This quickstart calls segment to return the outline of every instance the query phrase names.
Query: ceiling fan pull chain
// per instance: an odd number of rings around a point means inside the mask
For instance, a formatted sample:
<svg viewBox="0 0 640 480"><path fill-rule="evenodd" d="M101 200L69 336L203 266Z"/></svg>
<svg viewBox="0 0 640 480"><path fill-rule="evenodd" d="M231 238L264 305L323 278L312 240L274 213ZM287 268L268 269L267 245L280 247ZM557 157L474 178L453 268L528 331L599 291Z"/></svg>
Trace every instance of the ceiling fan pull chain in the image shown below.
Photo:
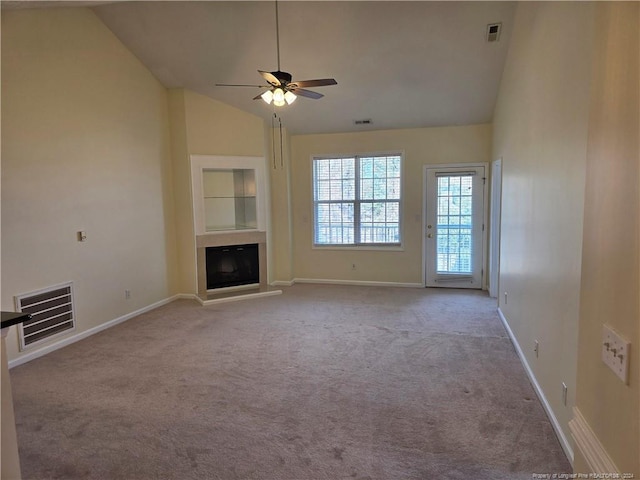
<svg viewBox="0 0 640 480"><path fill-rule="evenodd" d="M273 116L271 119L272 135L272 139L273 159L273 167L275 171L276 169L276 160L275 139L275 131L274 118L278 115L274 112Z"/></svg>
<svg viewBox="0 0 640 480"><path fill-rule="evenodd" d="M282 124L281 119L282 118L278 117L279 124L280 142L280 150L281 158L280 156L281 164L281 168L283 168L283 145L282 128Z"/></svg>
<svg viewBox="0 0 640 480"><path fill-rule="evenodd" d="M290 105L296 100L297 96L301 96L313 99L318 99L324 96L319 93L305 89L304 87L316 87L334 85L338 83L332 78L306 80L294 82L290 73L281 71L280 58L279 19L279 13L278 0L275 0L276 39L277 49L277 71L270 72L259 70L257 71L268 84L265 85L216 84L216 86L239 86L264 88L268 89L252 99L257 100L262 99L267 103L279 107Z"/></svg>

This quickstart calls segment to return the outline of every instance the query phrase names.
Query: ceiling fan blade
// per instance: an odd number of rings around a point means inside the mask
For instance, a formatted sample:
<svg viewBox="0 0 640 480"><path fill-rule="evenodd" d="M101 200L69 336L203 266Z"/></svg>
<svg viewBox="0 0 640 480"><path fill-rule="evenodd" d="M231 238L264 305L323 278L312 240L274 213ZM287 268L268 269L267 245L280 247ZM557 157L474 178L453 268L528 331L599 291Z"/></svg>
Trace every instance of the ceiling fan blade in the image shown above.
<svg viewBox="0 0 640 480"><path fill-rule="evenodd" d="M309 98L316 99L322 98L324 95L313 91L307 90L300 88L291 88L290 91L297 95Z"/></svg>
<svg viewBox="0 0 640 480"><path fill-rule="evenodd" d="M280 80L270 72L269 72L258 70L258 71L263 78L269 83L273 86L280 86L281 84Z"/></svg>
<svg viewBox="0 0 640 480"><path fill-rule="evenodd" d="M220 84L216 83L215 86L220 87L243 87L264 88L271 88L271 86L269 85L260 85L240 84Z"/></svg>
<svg viewBox="0 0 640 480"><path fill-rule="evenodd" d="M293 82L291 84L294 88L317 87L324 86L337 85L337 80L330 78L332 79L324 79L306 80Z"/></svg>

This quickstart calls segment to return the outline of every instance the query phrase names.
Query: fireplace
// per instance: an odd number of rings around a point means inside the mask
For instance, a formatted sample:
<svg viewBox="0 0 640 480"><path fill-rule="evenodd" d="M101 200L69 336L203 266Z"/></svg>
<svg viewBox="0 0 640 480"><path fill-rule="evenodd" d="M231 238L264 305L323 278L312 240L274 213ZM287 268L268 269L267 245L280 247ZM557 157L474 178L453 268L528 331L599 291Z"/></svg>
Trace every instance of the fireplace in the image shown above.
<svg viewBox="0 0 640 480"><path fill-rule="evenodd" d="M205 301L212 296L227 295L223 288L232 285L242 287L256 284L261 288L267 288L267 268L266 233L261 231L233 231L235 232L213 233L196 236L197 286L197 294L200 299ZM236 253L240 258L243 253L255 252L257 245L257 263L255 259L255 253L251 254L254 264L251 268L253 279L249 281L238 281L237 275L233 275L233 261L236 265L247 265L243 262L237 260ZM215 260L216 254L207 251L215 252L217 250L232 258L227 262L220 264L219 260ZM213 272L219 270L210 280L209 269ZM226 248L230 252L223 252ZM238 247L244 249L239 251ZM243 251L248 248L248 252Z"/></svg>
<svg viewBox="0 0 640 480"><path fill-rule="evenodd" d="M260 283L259 264L259 246L256 242L255 244L232 245L226 246L206 247L206 286L207 290L229 287L256 284Z"/></svg>

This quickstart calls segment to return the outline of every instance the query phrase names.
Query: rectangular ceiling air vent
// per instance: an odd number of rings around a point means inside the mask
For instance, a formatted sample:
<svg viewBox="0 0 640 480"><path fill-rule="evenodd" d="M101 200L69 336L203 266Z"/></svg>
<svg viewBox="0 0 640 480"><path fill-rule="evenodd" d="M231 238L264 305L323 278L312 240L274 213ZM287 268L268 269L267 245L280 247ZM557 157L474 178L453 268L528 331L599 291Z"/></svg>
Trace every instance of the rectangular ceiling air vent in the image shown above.
<svg viewBox="0 0 640 480"><path fill-rule="evenodd" d="M32 314L31 319L22 323L18 328L21 350L33 344L58 334L75 329L75 320L72 283L67 283L20 295L15 297L16 307L18 311Z"/></svg>
<svg viewBox="0 0 640 480"><path fill-rule="evenodd" d="M354 123L356 125L368 125L372 123L372 120L370 119L364 119L360 120L355 120Z"/></svg>
<svg viewBox="0 0 640 480"><path fill-rule="evenodd" d="M495 23L491 24L487 24L487 32L486 36L487 42L497 42L499 39L501 31L501 23Z"/></svg>

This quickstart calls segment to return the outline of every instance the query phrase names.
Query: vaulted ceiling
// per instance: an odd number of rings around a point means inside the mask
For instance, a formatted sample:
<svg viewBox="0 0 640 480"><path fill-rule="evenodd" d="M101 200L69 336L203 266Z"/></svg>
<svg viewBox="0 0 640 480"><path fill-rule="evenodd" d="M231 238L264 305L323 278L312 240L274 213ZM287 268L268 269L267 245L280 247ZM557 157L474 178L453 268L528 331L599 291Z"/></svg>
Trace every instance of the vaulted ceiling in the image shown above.
<svg viewBox="0 0 640 480"><path fill-rule="evenodd" d="M339 85L312 89L326 96L318 100L299 98L293 105L276 108L284 124L294 134L475 124L491 121L510 36L515 6L514 2L348 1L279 1L279 13L281 69L291 73L296 80L333 77ZM91 8L114 33L166 87L184 87L267 119L273 115L274 107L254 98L263 90L246 87L216 87L217 83L246 84L265 84L256 70L277 71L275 2L269 1L140 1L136 2L108 2ZM498 42L486 42L487 24L502 22L502 32ZM354 120L371 119L371 125L355 126Z"/></svg>

